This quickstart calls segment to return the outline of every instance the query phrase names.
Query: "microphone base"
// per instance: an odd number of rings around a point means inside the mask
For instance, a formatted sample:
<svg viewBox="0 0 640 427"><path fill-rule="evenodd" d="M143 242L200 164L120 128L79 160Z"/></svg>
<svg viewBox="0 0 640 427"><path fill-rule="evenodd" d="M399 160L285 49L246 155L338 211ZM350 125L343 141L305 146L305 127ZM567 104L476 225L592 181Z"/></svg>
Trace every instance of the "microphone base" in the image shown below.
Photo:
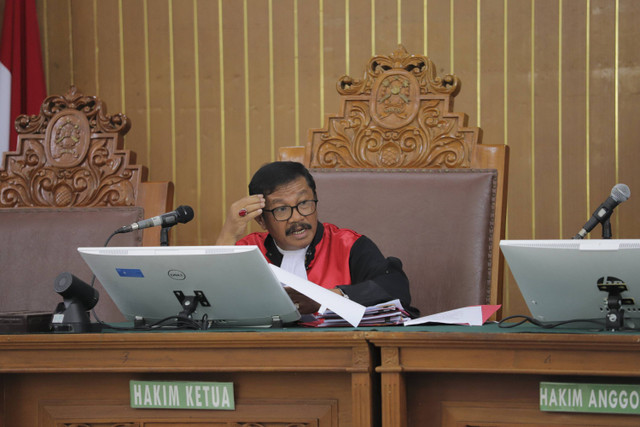
<svg viewBox="0 0 640 427"><path fill-rule="evenodd" d="M77 322L75 323L66 323L56 324L51 326L52 332L57 333L98 333L102 332L103 325L99 323L83 323Z"/></svg>

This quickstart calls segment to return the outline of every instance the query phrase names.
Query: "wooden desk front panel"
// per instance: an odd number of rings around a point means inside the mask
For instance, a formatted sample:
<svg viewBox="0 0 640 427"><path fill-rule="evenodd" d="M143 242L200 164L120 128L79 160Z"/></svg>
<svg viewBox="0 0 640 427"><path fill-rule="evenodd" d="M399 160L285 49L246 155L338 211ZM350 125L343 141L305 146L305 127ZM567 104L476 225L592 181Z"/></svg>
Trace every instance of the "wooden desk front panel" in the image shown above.
<svg viewBox="0 0 640 427"><path fill-rule="evenodd" d="M564 382L619 383L637 383L637 379L613 377L592 377L572 376L566 377L534 375L456 373L406 373L406 388L407 426L476 426L509 427L516 425L523 427L544 426L630 426L640 426L640 417L631 415L588 414L544 412L539 410L539 383L543 381Z"/></svg>
<svg viewBox="0 0 640 427"><path fill-rule="evenodd" d="M381 374L382 402L382 425L390 427L425 425L459 426L472 425L510 426L516 424L524 426L564 426L591 425L640 425L640 416L566 414L540 412L539 407L539 385L540 381L640 384L640 340L635 335L574 334L463 333L413 332L385 333L373 332L366 335L381 350L381 365L375 370Z"/></svg>
<svg viewBox="0 0 640 427"><path fill-rule="evenodd" d="M351 425L351 383L349 378L339 374L279 373L216 374L206 373L182 374L96 373L82 374L5 374L6 426L55 426L70 424L77 424L95 427L104 425L115 426L143 425L156 427L162 425L204 426L232 423L255 423L266 426L278 426L291 424L305 426L336 426L342 418L344 425ZM232 381L235 386L236 409L232 411L131 409L129 401L129 379L141 380L194 381Z"/></svg>
<svg viewBox="0 0 640 427"><path fill-rule="evenodd" d="M243 333L163 333L0 336L0 382L4 396L3 403L5 410L0 425L13 426L61 426L69 424L81 424L93 427L120 425L127 426L210 426L255 423L265 426L298 425L302 426L373 425L372 365L370 352L363 333L247 332ZM162 381L221 381L234 383L236 411L130 409L129 401L129 383L130 379Z"/></svg>

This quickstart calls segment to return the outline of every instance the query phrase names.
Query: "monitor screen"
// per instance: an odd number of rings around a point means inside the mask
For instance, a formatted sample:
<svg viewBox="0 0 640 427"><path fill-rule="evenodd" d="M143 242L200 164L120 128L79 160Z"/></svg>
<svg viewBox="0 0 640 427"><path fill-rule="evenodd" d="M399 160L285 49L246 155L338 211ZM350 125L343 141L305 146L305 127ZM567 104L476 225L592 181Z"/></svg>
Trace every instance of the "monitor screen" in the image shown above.
<svg viewBox="0 0 640 427"><path fill-rule="evenodd" d="M191 317L195 320L206 320L218 326L269 326L296 322L300 316L293 303L269 266L259 249L255 246L186 246L182 247L119 247L77 248L81 255L93 271L117 306L127 319L143 318L146 323L155 322L181 313L184 308L182 301L186 298L199 297L197 308Z"/></svg>
<svg viewBox="0 0 640 427"><path fill-rule="evenodd" d="M541 321L552 322L582 319L604 319L609 311L607 300L610 290L617 288L623 304L625 322L639 324L640 314L640 240L505 240L500 243L501 249L530 311L534 318Z"/></svg>

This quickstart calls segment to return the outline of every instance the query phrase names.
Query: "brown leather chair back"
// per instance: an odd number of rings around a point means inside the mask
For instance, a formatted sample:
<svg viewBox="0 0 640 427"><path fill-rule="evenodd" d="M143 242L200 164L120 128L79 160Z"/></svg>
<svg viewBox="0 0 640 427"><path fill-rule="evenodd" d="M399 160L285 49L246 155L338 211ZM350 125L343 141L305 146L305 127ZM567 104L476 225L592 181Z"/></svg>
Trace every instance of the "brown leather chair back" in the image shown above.
<svg viewBox="0 0 640 427"><path fill-rule="evenodd" d="M0 252L0 313L12 311L53 311L62 298L53 291L53 281L60 272L69 272L89 283L92 277L89 269L77 252L78 247L103 246L109 235L118 228L171 210L174 186L169 182L146 182L147 169L135 163L135 154L123 148L123 138L131 126L129 120L124 114L108 115L104 104L99 98L78 93L73 86L66 95L53 95L44 100L38 115L17 117L15 124L19 137L16 151L4 153L0 177L0 232L6 249ZM111 245L123 246L160 245L158 228L114 237ZM96 311L103 321L115 321L124 319L98 283L100 298Z"/></svg>
<svg viewBox="0 0 640 427"><path fill-rule="evenodd" d="M0 301L0 312L52 312L63 298L54 291L54 280L60 273L69 272L90 285L92 278L92 273L77 251L78 247L103 246L112 232L121 227L143 219L143 208L134 206L118 208L26 208L0 209L0 231L5 247L0 253L0 265L2 269L0 280L0 287L2 294ZM95 311L100 320L111 322L123 321L124 318L98 280L94 285L100 296ZM140 246L142 242L142 235L140 231L115 235L109 246Z"/></svg>
<svg viewBox="0 0 640 427"><path fill-rule="evenodd" d="M467 127L467 115L453 111L454 98L460 89L460 80L454 75L438 76L436 65L426 56L410 55L402 45L388 56L373 56L368 63L362 78L340 77L336 87L341 101L339 113L328 116L324 128L310 129L306 146L282 147L279 151L279 159L298 161L311 168L334 170L357 168L369 170L365 182L349 183L352 179L361 180L358 174L335 175L319 195L321 215L338 215L341 209L337 203L327 212L327 198L348 191L350 196L342 198L347 207L335 218L338 226L352 226L357 232L370 223L365 232L381 245L384 254L400 256L393 251L406 247L402 257L410 275L414 297L424 312L481 303L502 304L503 260L498 245L505 232L508 161L508 146L482 144L482 133L478 127ZM386 173L389 168L418 169L427 171L416 182L408 175ZM363 209L356 218L350 218L354 202L368 203L369 198L376 203L368 209ZM488 181L479 186L484 190L477 192L475 179L486 180L488 174L493 174L490 194L486 192ZM479 215L491 204L490 215ZM440 268L432 278L425 275ZM470 222L479 227L466 230ZM429 216L413 215L424 210ZM472 171L477 169L493 170L489 172ZM391 214L382 220L383 211ZM376 187L367 186L375 181Z"/></svg>
<svg viewBox="0 0 640 427"><path fill-rule="evenodd" d="M319 220L325 222L331 222L341 227L350 228L368 236L378 245L384 255L401 258L411 286L412 304L425 315L470 305L491 304L492 243L495 230L495 200L497 172L493 170L458 169L454 170L414 169L371 170L357 169L312 169L317 187Z"/></svg>

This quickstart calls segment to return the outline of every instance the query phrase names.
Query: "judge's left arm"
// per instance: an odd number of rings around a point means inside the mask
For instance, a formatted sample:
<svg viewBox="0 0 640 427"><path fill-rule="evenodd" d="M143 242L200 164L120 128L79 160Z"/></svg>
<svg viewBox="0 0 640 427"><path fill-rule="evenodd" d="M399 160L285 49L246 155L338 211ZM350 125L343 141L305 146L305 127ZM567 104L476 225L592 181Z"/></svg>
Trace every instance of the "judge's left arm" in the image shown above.
<svg viewBox="0 0 640 427"><path fill-rule="evenodd" d="M385 258L373 241L362 235L354 244L351 250L349 262L352 284L337 286L341 291L354 301L366 306L373 305L395 299L399 299L405 309L410 309L411 298L408 279L402 268L402 262L397 258L391 257Z"/></svg>

